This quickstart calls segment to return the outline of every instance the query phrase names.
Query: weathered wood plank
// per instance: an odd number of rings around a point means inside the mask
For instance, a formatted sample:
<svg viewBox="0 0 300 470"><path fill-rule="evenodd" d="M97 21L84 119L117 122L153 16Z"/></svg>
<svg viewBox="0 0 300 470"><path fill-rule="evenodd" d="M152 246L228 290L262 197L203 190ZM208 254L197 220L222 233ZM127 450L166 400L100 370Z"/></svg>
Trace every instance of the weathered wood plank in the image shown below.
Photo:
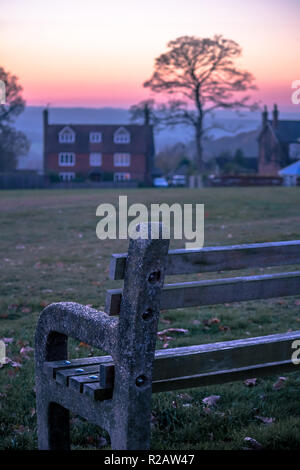
<svg viewBox="0 0 300 470"><path fill-rule="evenodd" d="M300 366L296 366L289 360L285 361L275 362L255 365L233 369L224 370L190 376L179 377L157 381L153 381L152 386L152 392L157 393L167 391L178 390L203 386L222 384L228 382L243 380L250 378L265 376L285 372L290 372L298 370ZM105 390L107 393L107 397L110 398L112 397L113 388L106 389L100 388L99 383L86 383L83 388L83 393L87 394L96 400L108 399L104 396ZM109 390L111 393L109 396Z"/></svg>
<svg viewBox="0 0 300 470"><path fill-rule="evenodd" d="M99 367L98 369L98 373L91 374L87 374L72 376L69 379L69 387L74 390L80 392L78 393L82 393L83 389L83 385L86 383L95 383L99 384Z"/></svg>
<svg viewBox="0 0 300 470"><path fill-rule="evenodd" d="M276 363L269 363L249 366L249 367L233 369L218 371L214 371L210 373L196 375L194 376L189 376L153 382L152 389L153 393L176 390L204 386L222 384L227 382L231 382L239 380L244 380L249 378L258 377L287 372L295 371L297 366L296 366L289 360L287 361L283 361Z"/></svg>
<svg viewBox="0 0 300 470"><path fill-rule="evenodd" d="M232 370L245 370L248 374L248 368L255 365L256 369L260 363L265 371L265 364L275 364L286 367L290 367L292 352L293 354L292 344L294 340L300 339L300 331L295 331L282 334L278 334L259 337L186 347L160 350L156 351L155 356L153 378L153 383L157 382L161 383L165 381L173 381L177 379L181 382L196 380L196 383L206 380L206 376L210 377L216 373L223 371L225 377L229 377ZM114 376L114 364L109 362L100 365L100 385L104 388L108 388L113 386ZM190 377L198 377L195 379Z"/></svg>
<svg viewBox="0 0 300 470"><path fill-rule="evenodd" d="M44 364L43 372L50 378L56 379L56 375L58 371L69 370L77 368L84 368L90 366L97 365L103 362L111 362L112 359L110 355L108 356L99 356L84 358L79 358L67 360L46 362ZM71 374L75 375L75 372L72 370Z"/></svg>
<svg viewBox="0 0 300 470"><path fill-rule="evenodd" d="M98 401L101 401L111 399L113 394L113 389L111 388L107 389L102 389L99 384L100 383L87 383L83 385L83 393Z"/></svg>
<svg viewBox="0 0 300 470"><path fill-rule="evenodd" d="M272 298L276 297L296 295L300 294L300 271L294 272L254 276L239 277L180 283L168 284L163 288L161 298L161 310L192 307L251 300ZM111 315L118 315L122 296L122 289L107 290L106 307L106 312Z"/></svg>
<svg viewBox="0 0 300 470"><path fill-rule="evenodd" d="M282 242L249 244L228 246L211 247L207 247L200 250L170 250L168 254L166 270L166 275L188 274L193 273L244 269L258 267L265 267L300 263L300 240ZM124 278L127 255L127 253L112 255L110 266L110 278L114 280L119 280Z"/></svg>
<svg viewBox="0 0 300 470"><path fill-rule="evenodd" d="M98 365L88 366L76 368L73 367L69 369L65 369L57 371L56 374L55 380L59 383L63 385L68 386L69 384L69 379L74 376L98 374L99 372L99 363Z"/></svg>

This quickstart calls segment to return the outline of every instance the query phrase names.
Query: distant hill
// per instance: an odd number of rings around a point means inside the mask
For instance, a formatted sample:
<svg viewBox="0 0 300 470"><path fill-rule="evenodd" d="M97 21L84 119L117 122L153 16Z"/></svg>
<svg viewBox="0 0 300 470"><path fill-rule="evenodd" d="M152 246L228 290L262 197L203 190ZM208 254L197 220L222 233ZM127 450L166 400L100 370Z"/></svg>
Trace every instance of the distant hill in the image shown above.
<svg viewBox="0 0 300 470"><path fill-rule="evenodd" d="M243 152L245 157L258 157L258 142L257 140L260 128L247 132L242 132L230 137L228 136L223 137L205 142L204 146L204 150L206 159L218 156L221 153L227 151L234 154L237 149L241 149Z"/></svg>

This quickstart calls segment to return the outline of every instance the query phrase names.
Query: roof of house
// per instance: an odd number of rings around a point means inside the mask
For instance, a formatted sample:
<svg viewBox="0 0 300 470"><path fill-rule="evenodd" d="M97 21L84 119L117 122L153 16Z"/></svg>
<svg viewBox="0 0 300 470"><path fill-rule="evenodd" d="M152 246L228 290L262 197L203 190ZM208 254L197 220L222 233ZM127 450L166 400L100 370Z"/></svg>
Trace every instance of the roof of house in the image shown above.
<svg viewBox="0 0 300 470"><path fill-rule="evenodd" d="M281 142L286 143L296 142L300 142L300 121L288 120L279 120L275 129L272 125L272 121L268 121L272 128L275 134Z"/></svg>
<svg viewBox="0 0 300 470"><path fill-rule="evenodd" d="M154 153L154 148L153 127L149 125L119 125L79 124L52 124L47 126L47 152L52 153L56 153L64 151L74 151L82 153L86 153L89 149L90 145L94 146L96 145L100 152L110 153L121 152L139 153L153 155ZM76 138L74 143L60 143L58 139L59 132L66 127L70 128L76 132ZM124 128L129 131L131 138L131 142L119 144L115 143L113 137L115 132L120 128ZM90 132L102 132L102 143L90 144L89 137Z"/></svg>
<svg viewBox="0 0 300 470"><path fill-rule="evenodd" d="M280 170L279 170L278 174L281 176L294 176L299 175L300 177L300 160L299 160L295 162Z"/></svg>

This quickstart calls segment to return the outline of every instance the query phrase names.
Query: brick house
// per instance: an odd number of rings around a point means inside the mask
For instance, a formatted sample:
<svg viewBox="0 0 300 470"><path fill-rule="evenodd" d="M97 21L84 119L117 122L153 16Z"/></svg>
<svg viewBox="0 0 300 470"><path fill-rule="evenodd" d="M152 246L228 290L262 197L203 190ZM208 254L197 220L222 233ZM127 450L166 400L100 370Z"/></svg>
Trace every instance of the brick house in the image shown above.
<svg viewBox="0 0 300 470"><path fill-rule="evenodd" d="M88 124L84 125L72 124L48 124L48 110L43 110L44 150L44 174L57 173L62 181L69 181L77 177L89 178L98 181L110 179L116 182L130 180L151 184L154 154L154 147L153 128L149 125L112 125Z"/></svg>
<svg viewBox="0 0 300 470"><path fill-rule="evenodd" d="M279 112L276 104L274 107L272 114L272 120L268 120L268 113L266 105L262 114L262 128L258 137L259 147L258 172L260 175L267 176L278 176L278 171L293 162L300 159L300 121L284 120L278 120Z"/></svg>

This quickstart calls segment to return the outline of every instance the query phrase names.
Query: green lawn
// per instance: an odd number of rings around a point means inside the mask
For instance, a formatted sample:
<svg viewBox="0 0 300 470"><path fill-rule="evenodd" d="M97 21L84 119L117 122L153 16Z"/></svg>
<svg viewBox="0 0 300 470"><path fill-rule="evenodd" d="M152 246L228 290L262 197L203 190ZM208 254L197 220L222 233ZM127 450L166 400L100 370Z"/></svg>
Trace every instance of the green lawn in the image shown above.
<svg viewBox="0 0 300 470"><path fill-rule="evenodd" d="M98 241L95 231L98 220L95 214L97 206L104 202L117 204L119 194L113 190L38 191L0 191L1 220L0 285L0 338L8 338L7 356L14 361L0 368L0 449L33 449L37 448L33 352L26 347L32 347L36 321L43 307L54 301L77 301L103 310L106 288L120 286L107 278L110 254L127 250L127 241ZM279 376L257 379L257 386L247 387L243 382L153 395L152 449L241 449L245 447L244 438L249 435L268 449L300 449L300 379L296 373L289 373L279 389L272 388ZM197 190L185 189L149 189L125 190L120 194L128 194L129 204L142 201L146 204L166 202L205 203L205 246L300 239L300 188L269 188L217 188ZM172 347L235 339L300 329L299 297L289 298L162 312L159 328L179 327L189 329L189 334L175 336L168 344ZM105 442L101 437L109 438L104 432L73 415L71 423L73 448L97 448ZM70 344L70 355L79 357L98 353L72 340ZM202 399L211 395L221 396L216 405L208 409L203 406ZM184 248L184 241L171 241L171 248ZM271 424L265 424L262 418L272 418ZM195 279L209 277L196 274ZM210 322L215 317L221 322ZM156 347L163 347L159 340ZM263 272L259 269L248 272Z"/></svg>

